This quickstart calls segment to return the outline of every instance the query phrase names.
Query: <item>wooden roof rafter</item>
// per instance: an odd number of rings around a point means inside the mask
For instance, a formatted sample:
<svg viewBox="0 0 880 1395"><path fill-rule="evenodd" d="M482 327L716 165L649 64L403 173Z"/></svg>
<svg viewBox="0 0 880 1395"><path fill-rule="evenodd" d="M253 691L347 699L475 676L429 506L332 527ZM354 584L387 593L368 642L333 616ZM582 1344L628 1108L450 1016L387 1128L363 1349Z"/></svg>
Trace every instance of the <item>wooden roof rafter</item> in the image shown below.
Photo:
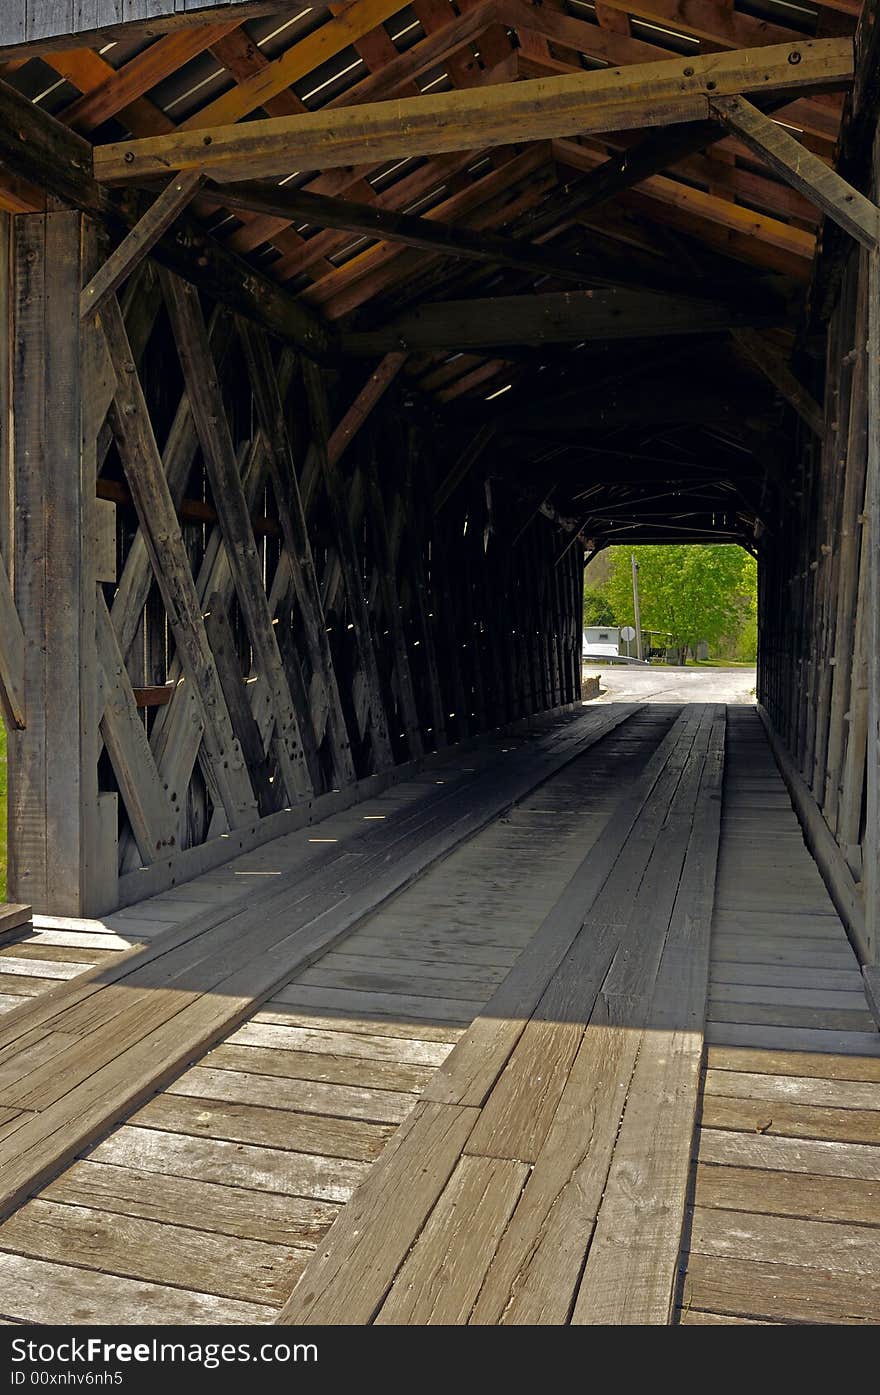
<svg viewBox="0 0 880 1395"><path fill-rule="evenodd" d="M556 290L555 272L590 246L592 260L619 274L627 248L662 246L665 226L687 234L693 250L705 247L736 269L769 267L799 282L809 274L816 214L730 134L718 130L710 145L705 122L702 139L630 188L614 189L611 201L571 214L564 189L585 186L607 161L625 165L645 142L644 128L559 136L507 201L494 191L511 159L494 137L473 143L495 166L470 172L468 152L429 153L401 170L398 186L373 183L382 162L374 152L354 166L320 167L303 188L365 207L364 224L320 230L320 209L290 220L242 208L232 217L221 190L201 191L192 209L222 243L312 308L318 321L360 321L369 333L421 298L497 294ZM264 51L240 18L251 17L246 6L228 5L148 45L116 68L88 48L47 55L45 61L68 74L82 94L58 114L83 128L99 115L112 124L88 127L103 141L117 123L134 136L176 140L205 131L225 111L248 136L267 119L301 123L336 113L351 125L377 98L410 98L443 69L443 99L487 83L489 94L517 88L544 56L553 73L582 78L585 62L617 64L622 79L637 80L632 64L673 60L676 45L695 62L723 62L727 52L755 43L768 55L777 40L805 50L811 38L717 0L613 0L588 8L570 0L462 0L457 13L448 0L416 0L412 8L420 26L409 48L391 39L400 7L387 0L356 0L330 9L312 31ZM484 396L531 368L530 363L470 353L450 377L440 374L442 355L423 374L439 401ZM838 122L839 100L808 89L779 108L783 120L802 123L802 143L828 158ZM163 74L174 51L180 56L175 92L186 90L210 57L227 72L228 90L218 92L219 78L206 84L207 98L194 107L191 98L181 127L162 106L167 88L146 85L146 74ZM413 201L419 222L447 226L437 236L487 254L485 260L462 261L428 235L424 245L408 246L372 210L405 213ZM847 34L859 7L848 0L834 0L818 10L817 33ZM349 87L333 78L328 101L307 114L300 94L351 62L357 56ZM535 249L533 265L503 270L504 247L491 241L502 232ZM653 257L659 291L677 272L673 254ZM698 134L692 121L655 132L659 140ZM263 16L280 10L280 4L257 7ZM346 211L325 207L327 222Z"/></svg>
<svg viewBox="0 0 880 1395"><path fill-rule="evenodd" d="M589 32L591 36L606 35L600 42L608 43L608 36L616 40L630 40L634 43L643 43L644 50L633 49L632 52L664 53L663 47L650 45L643 39L635 40L628 20L616 21L614 16L623 14L622 8L606 7L598 24L589 24L581 18L566 17L552 0L538 7L519 0L480 0L458 15L442 0L417 0L416 12L423 30L417 37L417 43L402 53L390 58L388 33L380 25L371 30L373 39L364 39L364 43L372 44L372 54L385 54L386 60L372 73L358 82L349 91L337 93L328 105L332 107L350 105L388 89L389 76L406 82L406 74L418 69L423 70L428 57L440 58L447 48L463 39L464 25L468 25L471 38L483 38L497 14L507 21L514 17L513 10L505 10L508 5L519 4L519 10L529 18L531 14L555 15L565 24L570 21L579 31ZM251 68L258 68L258 72L239 70L233 77L244 75L244 81L251 96L255 82L266 82L264 75L271 67L271 85L278 85L279 63L287 75L304 66L308 52L314 53L318 35L325 36L321 40L322 52L328 52L339 43L339 15L333 15L330 20L293 45L293 49L269 61L259 50L257 45L247 45L247 33L241 29L216 41L212 48L223 50L223 45L237 46L238 55L246 57ZM270 273L277 278L296 266L297 258L311 259L311 252L307 246L309 239L305 243L292 231L284 235L289 241L289 248L279 248L283 256L275 259L275 268ZM258 237L269 229L248 226L242 228L240 237L233 233L233 248L238 243L242 250L259 249L259 254L264 255L262 244L257 242ZM344 8L342 16L349 26L346 33L362 28L369 8L357 0L357 4ZM137 69L151 53L162 52L162 47L166 40L160 40L120 68L123 75L133 67ZM737 203L742 199L735 187L740 177L729 173L724 177ZM188 32L187 42L193 53L200 48L192 30ZM149 107L149 95L136 98L134 105L144 104L139 114L144 117L144 107ZM773 203L775 197L772 184L768 181L762 187L767 189L767 202ZM198 112L187 124L201 122L205 117L205 112ZM761 176L748 175L741 180L748 186L750 180L760 183ZM153 107L152 122L163 119L158 107ZM212 28L202 24L202 37L211 38ZM317 265L316 271L330 274L331 270L328 264ZM288 89L283 89L283 100L292 99L298 103ZM197 206L199 213L207 205L203 195ZM107 75L106 81L99 85L99 91L115 79ZM763 32L775 38L777 32L764 28ZM332 244L331 237L321 234L322 240ZM236 87L222 99L231 100ZM431 53L421 52L432 45ZM216 98L206 110L216 105ZM251 99L245 94L245 105ZM748 199L748 189L744 195ZM92 59L98 59L95 53ZM79 103L74 103L75 110ZM374 11L370 12L375 19Z"/></svg>

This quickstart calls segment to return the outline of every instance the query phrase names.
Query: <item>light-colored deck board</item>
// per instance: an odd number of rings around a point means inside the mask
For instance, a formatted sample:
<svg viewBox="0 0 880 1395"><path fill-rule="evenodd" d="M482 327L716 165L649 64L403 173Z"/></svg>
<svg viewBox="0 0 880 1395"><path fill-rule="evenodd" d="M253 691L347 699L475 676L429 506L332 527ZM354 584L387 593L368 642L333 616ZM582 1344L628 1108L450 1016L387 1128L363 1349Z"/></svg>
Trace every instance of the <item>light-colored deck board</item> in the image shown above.
<svg viewBox="0 0 880 1395"><path fill-rule="evenodd" d="M876 1323L880 1317L880 1278L863 1275L855 1282L851 1274L823 1273L820 1278L815 1269L789 1264L766 1264L696 1254L691 1256L683 1286L682 1306L734 1316L752 1316L799 1323L840 1324Z"/></svg>
<svg viewBox="0 0 880 1395"><path fill-rule="evenodd" d="M710 1046L705 1056L708 1069L721 1071L752 1072L765 1075L808 1077L831 1080L880 1081L880 1059L870 1056L828 1052L818 1053L793 1049L766 1049L724 1044Z"/></svg>
<svg viewBox="0 0 880 1395"><path fill-rule="evenodd" d="M132 1167L195 1180L238 1186L250 1190L278 1192L288 1196L339 1202L347 1201L358 1183L367 1175L368 1166L365 1162L235 1143L224 1140L197 1138L175 1133L124 1125L112 1133L89 1154L91 1160L117 1166Z"/></svg>
<svg viewBox="0 0 880 1395"><path fill-rule="evenodd" d="M227 1042L215 1048L201 1060L204 1068L303 1081L314 1081L349 1086L359 1086L380 1091L420 1093L434 1072L430 1066L380 1060L342 1054L334 1055L305 1051L287 1051L259 1047L234 1045Z"/></svg>
<svg viewBox="0 0 880 1395"><path fill-rule="evenodd" d="M262 1012L227 1038L228 1044L335 1055L350 1055L361 1058L420 1065L436 1066L442 1063L454 1043L448 1028L437 1039L418 1035L411 1029L401 1032L390 1031L392 1024L375 1020L368 1022L357 1019L324 1018L308 1015Z"/></svg>
<svg viewBox="0 0 880 1395"><path fill-rule="evenodd" d="M791 1265L818 1270L823 1274L880 1275L880 1228L764 1215L696 1206L693 1210L691 1220L690 1247L692 1253L754 1262Z"/></svg>
<svg viewBox="0 0 880 1395"><path fill-rule="evenodd" d="M73 1206L96 1207L103 1211L179 1225L189 1218L201 1231L298 1247L312 1248L326 1232L338 1212L338 1204L324 1201L159 1173L131 1166L113 1165L86 1160L75 1163L41 1193L43 1199Z"/></svg>
<svg viewBox="0 0 880 1395"><path fill-rule="evenodd" d="M164 1094L168 1097L179 1096L269 1108L280 1112L291 1111L334 1116L338 1118L400 1124L412 1106L411 1095L383 1088L369 1088L310 1080L282 1079L227 1070L217 1070L205 1065L191 1069L169 1086Z"/></svg>
<svg viewBox="0 0 880 1395"><path fill-rule="evenodd" d="M38 1199L26 1205L0 1227L0 1251L58 1263L72 1264L131 1279L172 1284L178 1288L209 1292L220 1297L280 1306L288 1294L297 1270L303 1268L308 1251L294 1247L241 1238L232 1247L225 1237L197 1229L78 1206L70 1206Z"/></svg>
<svg viewBox="0 0 880 1395"><path fill-rule="evenodd" d="M200 1138L217 1139L303 1153L314 1153L326 1157L369 1161L378 1157L394 1130L394 1125L375 1121L268 1108L262 1106L175 1095L162 1092L131 1117L133 1125Z"/></svg>
<svg viewBox="0 0 880 1395"><path fill-rule="evenodd" d="M134 1280L114 1274L0 1252L0 1281L4 1295L0 1303L5 1315L22 1322L85 1326L141 1324L148 1313L152 1322L187 1326L193 1323L243 1325L273 1321L275 1309L272 1305L221 1298L206 1292L194 1292L164 1284Z"/></svg>
<svg viewBox="0 0 880 1395"><path fill-rule="evenodd" d="M811 1106L876 1111L880 1112L880 1083L830 1078L710 1069L706 1073L704 1084L704 1097L725 1097Z"/></svg>
<svg viewBox="0 0 880 1395"><path fill-rule="evenodd" d="M701 1119L703 1127L759 1133L763 1136L781 1136L845 1142L880 1144L880 1111L874 1108L862 1109L829 1107L787 1103L778 1099L773 1101L705 1095Z"/></svg>
<svg viewBox="0 0 880 1395"><path fill-rule="evenodd" d="M519 1197L528 1172L526 1164L507 1159L466 1156L460 1160L446 1188L399 1273L375 1320L378 1324L443 1325L466 1323L496 1248Z"/></svg>
<svg viewBox="0 0 880 1395"><path fill-rule="evenodd" d="M862 1179L832 1177L749 1167L701 1163L696 1167L694 1197L696 1205L730 1210L744 1210L750 1213L875 1225L880 1211L880 1182Z"/></svg>
<svg viewBox="0 0 880 1395"><path fill-rule="evenodd" d="M711 1128L702 1128L699 1142L699 1161L737 1166L800 1172L837 1177L851 1177L875 1181L880 1179L880 1149L870 1145L820 1140L781 1137Z"/></svg>

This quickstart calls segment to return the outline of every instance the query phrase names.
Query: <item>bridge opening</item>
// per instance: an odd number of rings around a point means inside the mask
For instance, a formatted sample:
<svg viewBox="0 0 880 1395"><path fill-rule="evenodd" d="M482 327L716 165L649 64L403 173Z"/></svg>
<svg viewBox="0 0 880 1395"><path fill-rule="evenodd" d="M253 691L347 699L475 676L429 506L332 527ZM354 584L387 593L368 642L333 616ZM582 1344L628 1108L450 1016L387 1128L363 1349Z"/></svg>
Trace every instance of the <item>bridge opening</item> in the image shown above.
<svg viewBox="0 0 880 1395"><path fill-rule="evenodd" d="M584 605L584 662L611 648L611 662L634 661L754 666L757 655L757 564L755 555L733 545L692 544L679 546L662 545L633 547L611 546L592 557L585 572Z"/></svg>

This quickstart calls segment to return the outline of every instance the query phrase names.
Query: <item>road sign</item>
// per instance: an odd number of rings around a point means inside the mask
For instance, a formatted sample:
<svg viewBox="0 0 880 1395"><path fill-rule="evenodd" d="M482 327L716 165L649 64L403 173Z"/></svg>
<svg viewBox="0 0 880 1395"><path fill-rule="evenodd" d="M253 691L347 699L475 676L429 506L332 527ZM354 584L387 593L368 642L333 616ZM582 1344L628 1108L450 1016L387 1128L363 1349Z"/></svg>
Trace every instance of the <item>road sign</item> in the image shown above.
<svg viewBox="0 0 880 1395"><path fill-rule="evenodd" d="M630 626L624 626L620 632L621 638L628 643L636 638L636 632L634 628Z"/></svg>

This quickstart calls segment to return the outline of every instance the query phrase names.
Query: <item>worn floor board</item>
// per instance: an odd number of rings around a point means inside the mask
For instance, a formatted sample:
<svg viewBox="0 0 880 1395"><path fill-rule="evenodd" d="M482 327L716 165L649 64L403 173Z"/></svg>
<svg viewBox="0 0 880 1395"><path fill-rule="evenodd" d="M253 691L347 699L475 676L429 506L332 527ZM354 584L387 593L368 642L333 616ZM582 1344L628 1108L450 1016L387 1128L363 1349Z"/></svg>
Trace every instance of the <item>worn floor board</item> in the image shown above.
<svg viewBox="0 0 880 1395"><path fill-rule="evenodd" d="M682 1260L680 1322L848 1323L880 1320L880 1041L868 1009L860 970L832 904L801 838L780 837L766 803L754 796L750 837L742 837L743 794L724 804L718 901L715 914L700 1126L695 1139L693 1202ZM730 719L727 769L748 763L762 738L756 714L742 708ZM764 890L768 879L776 879L763 907L751 905L756 886ZM760 879L749 877L753 857Z"/></svg>
<svg viewBox="0 0 880 1395"><path fill-rule="evenodd" d="M24 1206L0 1228L0 1242L4 1250L42 1260L71 1264L133 1279L172 1284L180 1288L251 1302L278 1304L287 1292L290 1266L303 1268L308 1252L294 1246L247 1239L230 1246L225 1237L190 1226L186 1227L80 1206L73 1206L37 1199Z"/></svg>
<svg viewBox="0 0 880 1395"><path fill-rule="evenodd" d="M8 1252L0 1252L0 1282L3 1292L0 1308L13 1309L16 1320L31 1323L45 1322L45 1313L50 1313L55 1324L86 1326L141 1324L148 1313L150 1322L186 1326L193 1324L247 1324L271 1322L275 1310L271 1305L225 1298L163 1284L134 1280L115 1274L105 1274L100 1270L50 1262Z"/></svg>

